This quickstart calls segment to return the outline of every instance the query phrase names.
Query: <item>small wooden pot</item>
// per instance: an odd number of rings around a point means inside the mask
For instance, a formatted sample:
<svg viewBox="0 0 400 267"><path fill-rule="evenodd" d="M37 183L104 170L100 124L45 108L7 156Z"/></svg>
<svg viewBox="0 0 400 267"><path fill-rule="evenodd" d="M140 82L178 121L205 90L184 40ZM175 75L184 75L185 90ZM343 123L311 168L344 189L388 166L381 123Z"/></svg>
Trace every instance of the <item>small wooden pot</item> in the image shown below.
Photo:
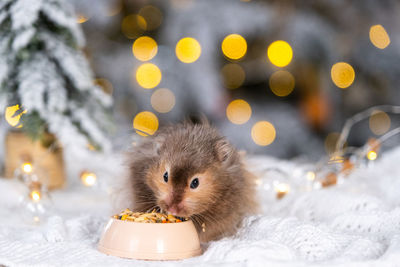
<svg viewBox="0 0 400 267"><path fill-rule="evenodd" d="M22 132L16 131L9 131L6 137L5 154L5 176L8 178L12 178L16 169L21 167L21 162L28 161L33 163L34 169L33 171L37 174L40 182L46 185L49 189L53 189L62 187L66 181L62 147L57 144L56 137L48 133L45 139L54 141L52 146L48 147L44 146L41 140L34 141L28 136Z"/></svg>

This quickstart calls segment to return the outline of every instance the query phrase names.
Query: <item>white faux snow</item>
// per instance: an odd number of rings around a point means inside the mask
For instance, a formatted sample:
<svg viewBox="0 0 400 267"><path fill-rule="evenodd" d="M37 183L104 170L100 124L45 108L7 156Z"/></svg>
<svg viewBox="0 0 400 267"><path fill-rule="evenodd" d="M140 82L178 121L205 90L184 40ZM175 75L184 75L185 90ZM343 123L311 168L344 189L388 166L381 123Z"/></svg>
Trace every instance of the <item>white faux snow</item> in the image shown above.
<svg viewBox="0 0 400 267"><path fill-rule="evenodd" d="M343 184L326 189L308 192L299 189L279 201L274 200L269 192L261 185L259 191L264 214L250 217L246 219L243 227L236 236L204 245L205 251L201 256L177 262L157 262L129 260L102 254L95 249L103 226L113 212L106 186L103 190L84 188L78 184L51 193L56 211L46 222L38 226L28 224L19 217L18 198L21 194L21 188L17 181L0 179L0 263L9 266L119 266L128 264L136 266L304 266L312 264L328 266L398 266L400 262L400 169L398 162L400 155L400 146L384 155L370 166L357 169ZM264 182L277 177L267 177L265 169L271 166L282 169L294 175L287 180L293 185L300 184L295 174L298 164L267 157L253 156L248 159L249 168L260 176ZM111 175L107 182L114 185L117 179Z"/></svg>

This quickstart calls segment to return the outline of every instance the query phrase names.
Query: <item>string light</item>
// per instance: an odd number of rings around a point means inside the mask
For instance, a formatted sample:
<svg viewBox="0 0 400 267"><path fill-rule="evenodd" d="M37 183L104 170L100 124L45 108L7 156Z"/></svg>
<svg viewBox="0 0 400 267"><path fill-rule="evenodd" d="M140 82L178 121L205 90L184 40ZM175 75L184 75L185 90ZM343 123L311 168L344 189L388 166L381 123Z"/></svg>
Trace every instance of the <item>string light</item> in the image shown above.
<svg viewBox="0 0 400 267"><path fill-rule="evenodd" d="M293 90L295 86L295 80L293 76L290 72L282 70L278 70L271 75L269 79L269 85L272 92L276 95L282 97L284 97L290 94Z"/></svg>
<svg viewBox="0 0 400 267"><path fill-rule="evenodd" d="M138 68L136 72L136 79L139 85L144 88L147 89L151 89L155 87L161 82L162 76L161 72L157 65L150 63L145 63L138 67Z"/></svg>
<svg viewBox="0 0 400 267"><path fill-rule="evenodd" d="M276 193L276 198L279 199L283 198L290 190L290 188L289 184L285 183L274 182L274 189Z"/></svg>
<svg viewBox="0 0 400 267"><path fill-rule="evenodd" d="M223 41L221 45L221 48L224 55L228 58L234 60L238 60L242 58L246 54L247 50L247 43L245 39L241 35L237 34L231 34L227 36L226 36Z"/></svg>
<svg viewBox="0 0 400 267"><path fill-rule="evenodd" d="M97 178L96 174L90 172L85 171L81 173L81 182L86 186L90 187L96 184Z"/></svg>
<svg viewBox="0 0 400 267"><path fill-rule="evenodd" d="M331 76L332 80L337 87L344 89L350 86L353 82L355 78L355 73L353 67L349 64L345 62L338 62L333 65L331 69Z"/></svg>
<svg viewBox="0 0 400 267"><path fill-rule="evenodd" d="M142 61L146 61L150 60L156 56L158 49L157 43L156 42L153 38L146 36L142 36L135 40L135 41L132 46L132 50L133 54L138 60Z"/></svg>
<svg viewBox="0 0 400 267"><path fill-rule="evenodd" d="M306 176L307 180L312 181L314 181L316 176L315 173L316 172L310 171L306 173Z"/></svg>
<svg viewBox="0 0 400 267"><path fill-rule="evenodd" d="M28 174L32 173L33 169L33 165L31 163L27 162L26 162L21 165L21 169L24 173Z"/></svg>
<svg viewBox="0 0 400 267"><path fill-rule="evenodd" d="M30 197L34 202L38 202L41 198L41 193L39 192L40 191L34 190L30 192Z"/></svg>
<svg viewBox="0 0 400 267"><path fill-rule="evenodd" d="M284 67L288 65L291 61L293 56L293 52L291 46L286 42L282 40L278 40L270 44L267 50L267 55L270 62L276 66L280 67Z"/></svg>
<svg viewBox="0 0 400 267"><path fill-rule="evenodd" d="M250 105L245 101L241 99L236 99L238 100L234 100L227 106L226 113L227 118L233 123L236 124L243 124L247 122L250 119L252 111Z"/></svg>
<svg viewBox="0 0 400 267"><path fill-rule="evenodd" d="M372 25L369 32L369 37L372 44L376 47L380 49L384 49L391 43L390 38L384 27L381 25Z"/></svg>
<svg viewBox="0 0 400 267"><path fill-rule="evenodd" d="M340 135L340 134L336 132L331 132L333 133L329 133L325 139L324 145L326 153L329 155L333 155L336 150L336 145L339 139Z"/></svg>
<svg viewBox="0 0 400 267"><path fill-rule="evenodd" d="M89 18L89 17L83 14L78 14L77 17L76 22L77 20L77 23L81 24L86 22Z"/></svg>
<svg viewBox="0 0 400 267"><path fill-rule="evenodd" d="M142 16L134 14L130 14L123 19L121 26L121 30L124 35L128 38L130 39L134 39L141 35L145 29L146 29L147 25L146 21Z"/></svg>
<svg viewBox="0 0 400 267"><path fill-rule="evenodd" d="M256 123L252 126L251 132L251 136L253 140L257 145L262 146L267 146L271 144L275 140L276 136L276 132L275 128L272 123L271 123L267 121L260 121Z"/></svg>
<svg viewBox="0 0 400 267"><path fill-rule="evenodd" d="M195 39L191 37L186 37L181 39L177 42L176 49L175 48L176 55L179 60L184 63L192 63L196 61L200 57L201 53L201 46L199 42Z"/></svg>
<svg viewBox="0 0 400 267"><path fill-rule="evenodd" d="M175 104L175 97L174 93L170 90L166 88L161 88L159 89L158 89L152 94L151 99L151 104L154 109L158 112L162 113L166 113L172 110Z"/></svg>
<svg viewBox="0 0 400 267"><path fill-rule="evenodd" d="M368 152L367 155L368 160L372 161L376 160L377 156L377 152L376 152L372 150Z"/></svg>
<svg viewBox="0 0 400 267"><path fill-rule="evenodd" d="M152 135L158 130L159 124L157 116L153 113L149 111L144 111L139 113L135 116L135 117L133 121L133 127L136 131L136 133L142 136L145 136Z"/></svg>
<svg viewBox="0 0 400 267"><path fill-rule="evenodd" d="M369 127L372 132L377 135L381 135L387 132L390 128L391 122L390 118L387 113L384 112L379 110L374 110L376 111L373 111L369 119Z"/></svg>

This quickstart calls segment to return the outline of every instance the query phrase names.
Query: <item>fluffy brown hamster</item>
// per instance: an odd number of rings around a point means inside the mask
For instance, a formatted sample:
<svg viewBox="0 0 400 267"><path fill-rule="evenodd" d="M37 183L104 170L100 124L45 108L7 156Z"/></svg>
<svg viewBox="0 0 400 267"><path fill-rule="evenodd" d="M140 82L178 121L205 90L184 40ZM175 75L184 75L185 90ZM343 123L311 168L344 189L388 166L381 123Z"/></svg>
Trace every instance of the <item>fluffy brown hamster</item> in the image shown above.
<svg viewBox="0 0 400 267"><path fill-rule="evenodd" d="M129 165L130 169L129 180L133 195L133 209L142 212L158 207L174 215L191 218L195 225L202 242L219 239L234 234L245 216L254 213L257 208L255 197L254 181L250 175L244 168L237 150L208 123L196 124L184 123L176 125L169 126L159 130L156 135L144 138L143 142L137 145L130 154Z"/></svg>

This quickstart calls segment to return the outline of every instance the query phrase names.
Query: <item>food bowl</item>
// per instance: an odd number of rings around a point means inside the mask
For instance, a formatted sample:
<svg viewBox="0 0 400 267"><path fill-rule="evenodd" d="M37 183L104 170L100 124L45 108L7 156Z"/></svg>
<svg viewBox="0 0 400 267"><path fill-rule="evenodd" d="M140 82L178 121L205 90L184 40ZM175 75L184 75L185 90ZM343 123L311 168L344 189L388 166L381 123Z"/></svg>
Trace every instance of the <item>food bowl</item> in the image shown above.
<svg viewBox="0 0 400 267"><path fill-rule="evenodd" d="M110 255L126 258L149 260L177 260L197 256L201 254L201 250L199 238L193 222L189 220L183 222L173 223L146 223L126 221L111 218L105 227L98 245L98 250L103 253Z"/></svg>

